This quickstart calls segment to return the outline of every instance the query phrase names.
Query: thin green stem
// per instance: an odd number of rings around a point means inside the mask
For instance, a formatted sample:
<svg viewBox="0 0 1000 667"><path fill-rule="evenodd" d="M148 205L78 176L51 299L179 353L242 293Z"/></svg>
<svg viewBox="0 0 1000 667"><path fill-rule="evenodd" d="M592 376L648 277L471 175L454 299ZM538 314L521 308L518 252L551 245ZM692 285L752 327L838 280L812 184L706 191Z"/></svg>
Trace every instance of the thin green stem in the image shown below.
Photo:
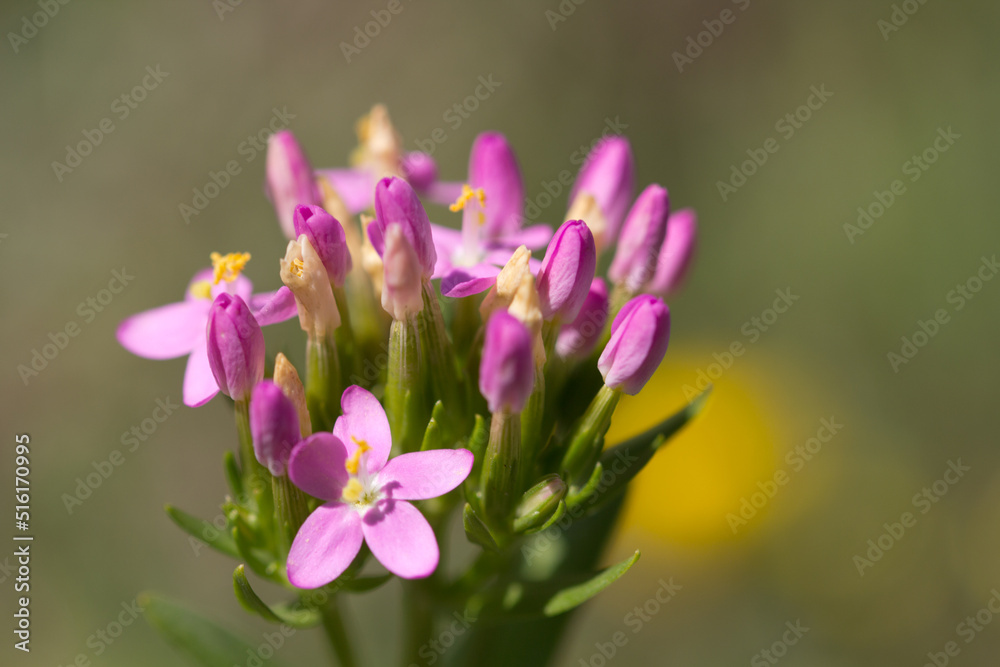
<svg viewBox="0 0 1000 667"><path fill-rule="evenodd" d="M332 596L329 600L321 609L322 623L328 639L340 667L356 667L356 660L338 603L336 596Z"/></svg>

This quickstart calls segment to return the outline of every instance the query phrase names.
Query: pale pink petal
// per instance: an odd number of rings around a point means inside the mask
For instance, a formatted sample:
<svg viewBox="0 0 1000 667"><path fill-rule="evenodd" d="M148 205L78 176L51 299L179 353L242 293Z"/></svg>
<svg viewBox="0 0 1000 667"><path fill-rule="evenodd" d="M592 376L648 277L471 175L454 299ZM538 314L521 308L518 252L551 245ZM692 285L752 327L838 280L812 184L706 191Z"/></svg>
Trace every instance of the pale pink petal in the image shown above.
<svg viewBox="0 0 1000 667"><path fill-rule="evenodd" d="M463 182L451 182L437 181L426 190L425 195L432 202L442 205L449 205L455 202L462 193Z"/></svg>
<svg viewBox="0 0 1000 667"><path fill-rule="evenodd" d="M248 304L252 313L260 326L265 326L288 320L297 315L297 306L294 295L287 286L283 286L278 291L261 293L251 296Z"/></svg>
<svg viewBox="0 0 1000 667"><path fill-rule="evenodd" d="M291 454L288 465L289 477L295 485L310 495L328 501L339 500L349 477L345 465L347 454L345 446L336 436L326 432L320 432L312 435L296 445Z"/></svg>
<svg viewBox="0 0 1000 667"><path fill-rule="evenodd" d="M134 315L124 320L119 326L116 333L119 343L129 351L139 356L151 359L164 359L175 358L190 353L200 339L205 339L208 312L211 305L211 301L184 301L163 306Z"/></svg>
<svg viewBox="0 0 1000 667"><path fill-rule="evenodd" d="M543 248L547 245L553 234L552 228L546 225L535 225L501 236L497 241L515 248L524 245L533 250Z"/></svg>
<svg viewBox="0 0 1000 667"><path fill-rule="evenodd" d="M370 392L359 386L353 385L345 390L341 398L341 405L343 413L335 422L333 433L345 446L348 457L354 454L358 442L363 441L372 449L367 455L367 468L370 473L378 472L385 464L391 448L391 435L386 415L380 403Z"/></svg>
<svg viewBox="0 0 1000 667"><path fill-rule="evenodd" d="M390 572L402 578L411 579L427 577L436 569L439 558L439 550L433 530L419 510L407 501L384 499L367 512L360 523L365 539L373 554Z"/></svg>
<svg viewBox="0 0 1000 667"><path fill-rule="evenodd" d="M376 181L370 171L354 169L320 169L317 173L328 180L352 214L364 211L372 206Z"/></svg>
<svg viewBox="0 0 1000 667"><path fill-rule="evenodd" d="M441 294L447 297L458 298L481 293L491 288L496 282L496 277L500 272L500 267L489 264L481 264L471 267L464 267L454 268L443 277L441 284Z"/></svg>
<svg viewBox="0 0 1000 667"><path fill-rule="evenodd" d="M206 334L203 330L202 336L196 344L188 360L183 383L183 403L190 407L198 407L208 402L220 391L208 359Z"/></svg>
<svg viewBox="0 0 1000 667"><path fill-rule="evenodd" d="M306 520L295 537L287 558L287 572L289 581L298 588L310 589L319 587L331 582L343 573L360 551L363 539L360 515L350 506L336 501L318 507Z"/></svg>
<svg viewBox="0 0 1000 667"><path fill-rule="evenodd" d="M472 469L475 456L467 449L439 449L405 454L392 458L378 474L378 484L386 495L397 500L418 500L438 497L458 487L468 476Z"/></svg>
<svg viewBox="0 0 1000 667"><path fill-rule="evenodd" d="M211 299L214 300L220 293L227 293L233 296L238 296L248 303L252 295L253 286L251 281L242 274L236 277L232 282L222 280L217 284L213 285L211 289ZM210 278L214 280L214 271Z"/></svg>

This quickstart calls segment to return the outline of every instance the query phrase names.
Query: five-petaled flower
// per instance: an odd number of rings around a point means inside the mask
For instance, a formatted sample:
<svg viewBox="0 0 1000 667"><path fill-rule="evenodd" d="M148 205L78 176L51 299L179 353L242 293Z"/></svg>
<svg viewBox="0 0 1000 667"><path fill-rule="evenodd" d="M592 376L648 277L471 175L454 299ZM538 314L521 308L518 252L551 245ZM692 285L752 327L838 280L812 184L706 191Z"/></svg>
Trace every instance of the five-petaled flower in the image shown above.
<svg viewBox="0 0 1000 667"><path fill-rule="evenodd" d="M343 394L341 401L343 413L336 421L333 431L314 434L296 446L289 461L289 477L303 491L327 502L309 516L294 539L287 560L288 581L300 588L317 588L335 580L350 565L366 541L374 556L393 574L407 579L427 577L437 568L439 551L433 530L421 512L408 501L434 498L457 488L470 473L473 465L473 453L464 449L441 449L404 454L388 460L391 444L389 424L383 408L373 395L359 386L351 386Z"/></svg>

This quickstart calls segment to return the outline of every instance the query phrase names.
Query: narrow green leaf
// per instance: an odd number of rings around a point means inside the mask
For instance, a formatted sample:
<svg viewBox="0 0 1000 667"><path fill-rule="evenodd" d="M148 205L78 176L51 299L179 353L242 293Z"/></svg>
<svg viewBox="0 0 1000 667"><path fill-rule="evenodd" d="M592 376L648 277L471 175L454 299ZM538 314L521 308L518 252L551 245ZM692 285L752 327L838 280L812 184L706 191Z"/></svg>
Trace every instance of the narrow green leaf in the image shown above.
<svg viewBox="0 0 1000 667"><path fill-rule="evenodd" d="M198 665L205 667L231 667L235 664L243 664L249 655L255 655L255 648L228 630L178 603L156 594L147 592L139 595L139 602L147 622L180 651ZM270 661L268 667L274 667L277 663Z"/></svg>
<svg viewBox="0 0 1000 667"><path fill-rule="evenodd" d="M320 623L322 615L316 610L302 607L301 605L284 603L276 606L269 606L259 598L246 577L244 564L240 564L233 573L234 591L239 602L247 611L259 615L270 622L298 628L312 627Z"/></svg>
<svg viewBox="0 0 1000 667"><path fill-rule="evenodd" d="M164 507L168 515L175 524L187 533L220 552L235 558L241 558L236 545L227 529L219 530L209 522L186 513L169 504Z"/></svg>
<svg viewBox="0 0 1000 667"><path fill-rule="evenodd" d="M421 451L425 451L444 448L447 446L444 440L444 433L441 425L444 414L444 410L443 403L439 400L434 405L431 417L426 428L421 445Z"/></svg>
<svg viewBox="0 0 1000 667"><path fill-rule="evenodd" d="M260 556L258 550L253 547L239 529L234 527L231 532L232 537L237 547L239 554L237 557L246 561L246 564L250 566L251 570L260 576L271 580L280 582L278 575L278 568L274 562L268 563L263 560Z"/></svg>
<svg viewBox="0 0 1000 667"><path fill-rule="evenodd" d="M633 555L622 562L608 568L588 581L572 587L564 589L549 599L543 610L544 615L550 617L567 612L595 596L613 583L627 572L640 557L640 552L636 551Z"/></svg>
<svg viewBox="0 0 1000 667"><path fill-rule="evenodd" d="M237 463L235 455L232 451L226 451L224 455L224 470L228 485L234 499L241 499L244 494L244 487L241 472Z"/></svg>
<svg viewBox="0 0 1000 667"><path fill-rule="evenodd" d="M463 521L466 534L470 541L494 552L499 552L500 548L484 522L479 517L469 503L466 503L463 511Z"/></svg>

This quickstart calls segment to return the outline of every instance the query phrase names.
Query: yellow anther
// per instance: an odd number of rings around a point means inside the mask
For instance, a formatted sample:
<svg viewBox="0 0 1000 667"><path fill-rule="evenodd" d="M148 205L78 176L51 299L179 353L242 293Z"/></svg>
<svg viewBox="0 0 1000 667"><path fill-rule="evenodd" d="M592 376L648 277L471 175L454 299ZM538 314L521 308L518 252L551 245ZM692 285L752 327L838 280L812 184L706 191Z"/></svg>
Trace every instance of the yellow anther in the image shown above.
<svg viewBox="0 0 1000 667"><path fill-rule="evenodd" d="M229 282L233 282L240 274L251 257L250 253L230 253L223 255L217 252L213 252L210 256L213 264L214 276L214 284L218 284L222 280Z"/></svg>
<svg viewBox="0 0 1000 667"><path fill-rule="evenodd" d="M351 439L357 446L357 448L350 458L347 459L345 463L345 469L352 475L356 475L358 472L360 459L363 454L371 449L365 440L360 440L351 435Z"/></svg>
<svg viewBox="0 0 1000 667"><path fill-rule="evenodd" d="M305 265L303 259L294 259L291 263L290 271L295 275L299 277L302 277Z"/></svg>
<svg viewBox="0 0 1000 667"><path fill-rule="evenodd" d="M342 498L346 501L352 503L358 502L361 498L364 490L362 484L355 478L351 478L342 491Z"/></svg>
<svg viewBox="0 0 1000 667"><path fill-rule="evenodd" d="M454 203L448 207L453 212L457 212L463 210L469 201L473 199L478 200L480 210L479 215L479 224L482 225L485 221L485 217L481 210L485 207L485 194L483 188L472 189L468 184L464 184L462 188L462 193Z"/></svg>
<svg viewBox="0 0 1000 667"><path fill-rule="evenodd" d="M211 299L212 281L206 280L193 282L189 289L189 292L193 297L201 299Z"/></svg>

